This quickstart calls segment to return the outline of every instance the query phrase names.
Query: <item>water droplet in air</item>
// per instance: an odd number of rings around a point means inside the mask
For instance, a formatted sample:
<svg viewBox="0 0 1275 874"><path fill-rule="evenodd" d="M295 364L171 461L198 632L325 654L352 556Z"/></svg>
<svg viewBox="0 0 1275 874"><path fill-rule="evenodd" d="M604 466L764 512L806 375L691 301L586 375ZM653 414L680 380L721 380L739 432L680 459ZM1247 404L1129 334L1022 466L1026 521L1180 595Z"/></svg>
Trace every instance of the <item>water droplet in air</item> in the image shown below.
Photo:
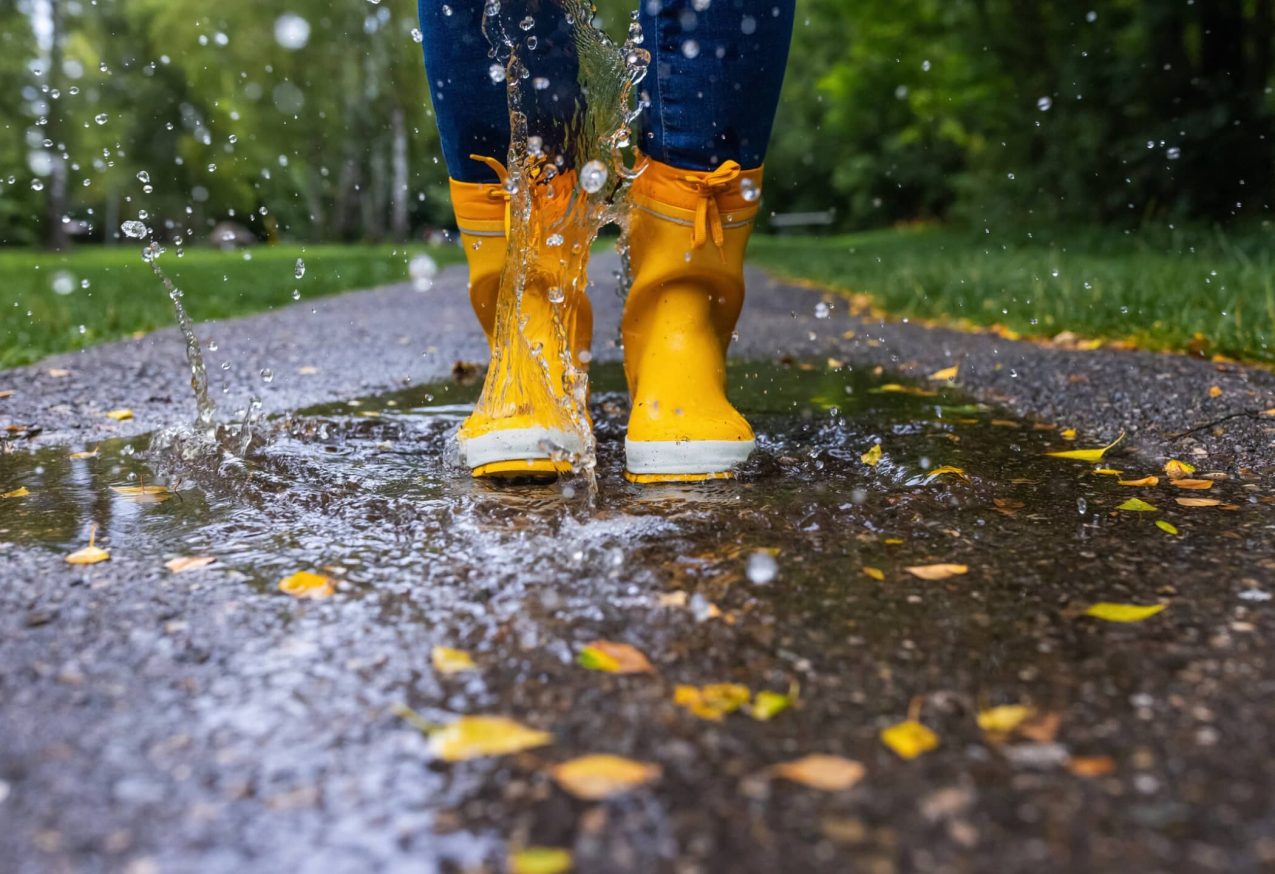
<svg viewBox="0 0 1275 874"><path fill-rule="evenodd" d="M565 300L565 295L561 287L554 286L548 289L547 294L548 300L552 303L556 304L561 303Z"/></svg>
<svg viewBox="0 0 1275 874"><path fill-rule="evenodd" d="M524 31L531 31L535 26L535 20L532 16L528 15L519 22L520 29Z"/></svg>
<svg viewBox="0 0 1275 874"><path fill-rule="evenodd" d="M424 37L422 31L417 28L411 28L410 34L413 41L418 44L422 43Z"/></svg>
<svg viewBox="0 0 1275 874"><path fill-rule="evenodd" d="M1098 17L1097 11L1091 10L1086 13L1086 20L1088 23L1092 23L1096 21Z"/></svg>
<svg viewBox="0 0 1275 874"><path fill-rule="evenodd" d="M562 235L555 233L547 237L545 241L546 245L550 247L559 247L563 245L564 239Z"/></svg>
<svg viewBox="0 0 1275 874"><path fill-rule="evenodd" d="M148 230L143 222L135 220L129 220L122 223L121 229L126 236L131 238L140 239L144 238L147 234Z"/></svg>
<svg viewBox="0 0 1275 874"><path fill-rule="evenodd" d="M1178 160L1181 156L1181 150L1177 147L1169 147L1166 151L1166 157L1170 160Z"/></svg>
<svg viewBox="0 0 1275 874"><path fill-rule="evenodd" d="M265 368L260 371L260 376L265 383L271 383L274 378L273 370L269 368Z"/></svg>
<svg viewBox="0 0 1275 874"><path fill-rule="evenodd" d="M144 170L140 170L136 175L137 179L144 184L150 183L150 177L148 172Z"/></svg>
<svg viewBox="0 0 1275 874"><path fill-rule="evenodd" d="M1036 104L1038 109L1043 112L1051 110L1052 104L1052 99L1047 96L1043 96L1038 99Z"/></svg>
<svg viewBox="0 0 1275 874"><path fill-rule="evenodd" d="M73 293L76 284L74 275L67 271L59 271L52 276L51 286L54 293L63 296Z"/></svg>
<svg viewBox="0 0 1275 874"><path fill-rule="evenodd" d="M294 275L296 279L300 279L304 276L306 269L305 262L300 257L295 261Z"/></svg>
<svg viewBox="0 0 1275 874"><path fill-rule="evenodd" d="M453 8L449 5L443 5L441 9L443 16L450 17L453 13Z"/></svg>
<svg viewBox="0 0 1275 874"><path fill-rule="evenodd" d="M755 202L761 197L761 188L751 179L745 178L740 181L740 193L744 200L748 202Z"/></svg>
<svg viewBox="0 0 1275 874"><path fill-rule="evenodd" d="M277 18L274 25L274 34L276 42L285 49L294 50L300 49L307 44L311 31L311 26L305 18L292 13L287 13Z"/></svg>
<svg viewBox="0 0 1275 874"><path fill-rule="evenodd" d="M778 573L778 564L775 558L767 552L761 551L755 551L748 557L746 568L746 574L751 583L758 585L768 584L774 580Z"/></svg>
<svg viewBox="0 0 1275 874"><path fill-rule="evenodd" d="M694 59L700 54L700 47L697 41L689 39L683 42L681 49L684 56L689 59Z"/></svg>
<svg viewBox="0 0 1275 874"><path fill-rule="evenodd" d="M208 351L217 351L219 348L219 344L214 340L210 340L207 345Z"/></svg>
<svg viewBox="0 0 1275 874"><path fill-rule="evenodd" d="M580 185L584 191L591 194L600 191L605 184L607 177L607 169L601 161L595 159L586 163L580 170Z"/></svg>
<svg viewBox="0 0 1275 874"><path fill-rule="evenodd" d="M535 77L532 81L533 88L536 90L541 91L548 89L551 83L549 79L545 77Z"/></svg>
<svg viewBox="0 0 1275 874"><path fill-rule="evenodd" d="M408 270L412 286L415 291L423 293L429 291L432 286L433 281L438 272L438 266L432 257L423 253L413 257L409 263Z"/></svg>
<svg viewBox="0 0 1275 874"><path fill-rule="evenodd" d="M528 153L536 158L543 154L543 140L541 137L532 135L527 138L527 145Z"/></svg>
<svg viewBox="0 0 1275 874"><path fill-rule="evenodd" d="M32 190L38 192L44 190L44 185L42 181L38 179L33 179L30 186Z"/></svg>
<svg viewBox="0 0 1275 874"><path fill-rule="evenodd" d="M299 301L302 295L299 289L293 289L291 296L294 301Z"/></svg>
<svg viewBox="0 0 1275 874"><path fill-rule="evenodd" d="M526 43L527 47L532 50L536 49L538 45L538 38L533 35L527 38Z"/></svg>
<svg viewBox="0 0 1275 874"><path fill-rule="evenodd" d="M820 302L816 304L814 312L815 318L821 320L829 318L831 310L831 308L826 302Z"/></svg>
<svg viewBox="0 0 1275 874"><path fill-rule="evenodd" d="M929 72L931 69L931 62L927 59L922 62L922 70L925 72Z"/></svg>
<svg viewBox="0 0 1275 874"><path fill-rule="evenodd" d="M506 77L506 70L500 63L493 63L489 68L489 74L490 78L493 83L499 83L505 81Z"/></svg>

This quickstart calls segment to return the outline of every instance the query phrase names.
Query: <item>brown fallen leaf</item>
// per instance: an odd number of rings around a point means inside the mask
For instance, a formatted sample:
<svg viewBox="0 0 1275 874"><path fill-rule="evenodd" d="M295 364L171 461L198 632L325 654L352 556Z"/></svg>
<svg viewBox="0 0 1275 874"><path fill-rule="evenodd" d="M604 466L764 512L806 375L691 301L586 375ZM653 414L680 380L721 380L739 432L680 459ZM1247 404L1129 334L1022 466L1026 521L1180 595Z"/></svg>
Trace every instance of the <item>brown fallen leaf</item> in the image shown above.
<svg viewBox="0 0 1275 874"><path fill-rule="evenodd" d="M1215 398L1219 397L1223 394L1223 390L1218 385L1212 385L1208 390L1208 396L1211 398Z"/></svg>
<svg viewBox="0 0 1275 874"><path fill-rule="evenodd" d="M1108 756L1071 756L1068 761L1067 767L1070 772L1078 776L1091 777L1104 776L1113 772L1116 767L1115 760Z"/></svg>
<svg viewBox="0 0 1275 874"><path fill-rule="evenodd" d="M936 564L904 567L905 571L920 579L930 581L939 581L947 579L953 576L962 575L968 573L968 566L961 564L940 563Z"/></svg>
<svg viewBox="0 0 1275 874"><path fill-rule="evenodd" d="M308 571L299 571L281 579L278 585L279 590L296 598L319 600L328 598L335 594L334 581L329 577Z"/></svg>
<svg viewBox="0 0 1275 874"><path fill-rule="evenodd" d="M1177 488L1193 490L1206 490L1212 488L1213 484L1213 480L1202 479L1180 478L1171 480L1171 484Z"/></svg>
<svg viewBox="0 0 1275 874"><path fill-rule="evenodd" d="M1008 516L1012 516L1016 515L1017 511L1025 507L1025 503L1019 500L1008 498L998 498L993 498L994 510Z"/></svg>
<svg viewBox="0 0 1275 874"><path fill-rule="evenodd" d="M47 375L53 378L65 378L72 375L72 371L60 368L52 368L46 371Z"/></svg>
<svg viewBox="0 0 1275 874"><path fill-rule="evenodd" d="M777 764L771 767L770 772L778 777L812 788L827 792L843 791L852 787L862 779L866 772L865 768L860 762L833 755L811 754L794 760Z"/></svg>
<svg viewBox="0 0 1275 874"><path fill-rule="evenodd" d="M96 525L91 526L89 545L66 556L64 561L71 564L94 564L111 559L108 550L95 546Z"/></svg>
<svg viewBox="0 0 1275 874"><path fill-rule="evenodd" d="M596 754L576 758L550 768L550 775L563 790L580 799L594 801L615 797L657 780L662 776L662 768L656 764L641 762L614 755Z"/></svg>
<svg viewBox="0 0 1275 874"><path fill-rule="evenodd" d="M1126 480L1122 479L1118 480L1118 485L1131 487L1152 486L1156 486L1159 482L1159 478L1153 475L1149 475L1138 479Z"/></svg>
<svg viewBox="0 0 1275 874"><path fill-rule="evenodd" d="M1211 498L1177 497L1174 501L1181 506L1194 508L1209 507L1216 507L1222 504L1221 500Z"/></svg>
<svg viewBox="0 0 1275 874"><path fill-rule="evenodd" d="M215 562L217 558L210 556L182 556L172 559L165 563L165 567L174 573L179 573L201 569Z"/></svg>
<svg viewBox="0 0 1275 874"><path fill-rule="evenodd" d="M725 715L736 711L749 702L752 692L742 684L722 683L698 687L687 685L676 685L674 692L674 703L685 708L700 718L712 721L721 721Z"/></svg>
<svg viewBox="0 0 1275 874"><path fill-rule="evenodd" d="M0 399L6 399L12 396L13 392L12 390L0 390Z"/></svg>
<svg viewBox="0 0 1275 874"><path fill-rule="evenodd" d="M598 640L585 647L578 656L578 664L591 670L617 674L654 673L654 668L647 658L641 651L626 643Z"/></svg>

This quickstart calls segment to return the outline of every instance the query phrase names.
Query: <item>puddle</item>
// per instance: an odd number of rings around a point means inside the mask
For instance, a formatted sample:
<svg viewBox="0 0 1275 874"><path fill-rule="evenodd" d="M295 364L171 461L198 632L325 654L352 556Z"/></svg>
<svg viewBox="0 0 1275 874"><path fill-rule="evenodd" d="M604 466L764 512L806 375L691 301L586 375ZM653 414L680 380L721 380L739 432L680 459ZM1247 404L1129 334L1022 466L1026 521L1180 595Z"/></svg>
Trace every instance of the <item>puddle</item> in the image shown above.
<svg viewBox="0 0 1275 874"><path fill-rule="evenodd" d="M175 823L207 845L239 843L281 863L328 845L332 821L343 822L350 871L409 858L471 867L497 859L506 839L574 846L583 870L656 870L672 859L736 870L829 869L826 841L809 837L814 824L832 841L857 829L869 858L893 858L886 822L926 830L915 800L956 775L1004 802L969 815L992 840L1054 839L1082 806L1107 820L1156 818L1189 832L1193 807L1122 799L1129 786L1169 786L1172 769L1196 753L1194 714L1247 706L1220 678L1218 633L1242 648L1243 594L1270 582L1253 557L1268 554L1275 512L1249 484L1223 479L1206 492L1121 485L1089 464L1043 457L1044 451L1094 445L974 403L956 391L810 365L733 364L732 397L756 427L759 450L734 483L637 487L621 479L625 399L619 366L594 368L592 410L598 426L598 493L570 484L514 488L473 480L446 459L450 436L476 399L480 384L441 383L307 410L265 423L271 439L240 469L173 468L145 460L147 439L104 442L93 458L69 459L66 447L0 455L0 492L26 486L30 496L0 502L0 550L66 579L194 599L162 616L214 659L201 694L168 696L148 720L122 730L157 745L179 730L196 738L178 760L202 779L166 789L187 803L261 786L242 819ZM599 750L662 762L667 777L653 793L614 805L605 828L552 790L540 760L513 757L448 768L433 766L391 707L403 701L438 723L462 713L504 713L556 732L550 761ZM858 825L826 825L823 815L847 815L845 800L759 787L746 779L775 761L817 750L868 761L876 806L855 810ZM799 694L799 707L763 724L735 714L719 725L696 719L671 703L674 683L729 682ZM971 712L989 703L1020 702L1063 715L1060 741L1001 749L980 736ZM1142 762L1135 781L1083 797L1012 775L1061 769L1069 754ZM881 748L878 729L903 718L914 699L943 741L932 770L909 769ZM576 666L578 647L598 638L633 642L660 668L658 678L605 677ZM1075 618L1094 601L1171 605L1161 616L1133 627ZM307 568L339 579L335 598L300 603L274 590L280 577ZM432 645L466 648L483 668L472 680L441 679L428 668ZM113 561L73 570L60 557L86 543L91 525ZM163 481L176 496L142 505L109 487ZM904 568L941 562L968 565L968 574L941 581L915 580ZM151 637L133 627L110 656L83 656L103 671ZM198 572L170 575L160 565L178 555L215 555L218 563ZM1116 451L1105 462L1135 479L1158 471ZM748 560L759 549L774 553L778 574L748 576ZM1179 507L1176 497L1211 497L1232 509ZM1258 791L1234 804L1240 821L1264 804ZM1184 702L1147 720L1141 699ZM1116 511L1131 496L1154 504L1156 512ZM389 820L400 824L395 843L374 839ZM874 468L860 458L879 441L884 452ZM312 803L340 774L344 790ZM944 465L968 475L927 476ZM298 807L273 808L269 791Z"/></svg>

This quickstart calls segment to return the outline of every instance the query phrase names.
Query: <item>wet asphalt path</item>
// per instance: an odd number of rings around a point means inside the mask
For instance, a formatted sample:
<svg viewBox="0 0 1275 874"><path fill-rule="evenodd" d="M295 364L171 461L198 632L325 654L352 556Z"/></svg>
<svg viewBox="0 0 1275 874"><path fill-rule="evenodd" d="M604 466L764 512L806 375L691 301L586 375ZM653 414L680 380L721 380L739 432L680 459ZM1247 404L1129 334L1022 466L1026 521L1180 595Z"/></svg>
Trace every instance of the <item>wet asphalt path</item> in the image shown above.
<svg viewBox="0 0 1275 874"><path fill-rule="evenodd" d="M499 871L507 846L570 846L580 871L1265 871L1275 866L1275 517L1272 440L1275 379L1265 371L1129 352L1069 352L990 337L850 320L843 305L817 320L818 291L781 286L755 273L736 351L741 359L813 362L788 377L841 387L823 368L836 357L866 379L878 365L917 378L960 361L963 389L1016 415L966 425L920 420L928 400L859 390L846 423L788 415L773 382L774 409L756 416L765 449L738 486L653 492L617 487L623 397L600 395L602 497L591 512L546 490L514 493L475 488L437 457L446 421L320 412L282 427L255 486L206 470L181 500L141 509L99 494L132 463L117 444L98 462L66 465L61 447L151 431L192 416L179 340L173 331L0 373L0 419L37 427L35 462L0 467L75 490L64 513L0 516L0 870L164 872ZM455 269L422 296L403 286L322 300L203 329L215 395L224 414L256 395L275 413L433 382L446 387L455 362L484 357ZM1032 418L1099 438L1129 431L1132 446L1112 462L1141 476L1171 455L1195 462L1233 512L1174 511L1181 538L1112 508L1131 493L1072 464L1039 461L1054 432L1032 430ZM433 721L464 713L504 713L555 734L551 748L452 766L432 759L427 740L392 712L404 702ZM663 766L660 784L606 803L575 801L547 779L547 765L590 750L614 752ZM711 724L672 704L674 684L715 681L799 692L799 706L763 724L737 713ZM823 793L768 778L766 767L814 751L862 761L866 777L850 791ZM573 663L580 645L599 638L633 642L658 666L656 677L591 674ZM340 566L338 596L319 602L291 601L272 582L303 557ZM916 707L941 747L907 763L883 747L877 733ZM1039 712L1023 733L991 739L974 724L976 710L1023 700ZM60 561L91 519L109 520L111 562L76 569ZM1096 600L1169 606L1139 625L1103 624L1076 614ZM449 679L429 667L435 644L472 650L482 670ZM614 362L617 304L601 281L596 357ZM742 574L750 550L778 548L779 578L754 586ZM936 583L908 578L905 564L964 561L969 575ZM917 486L920 458L963 465L972 477ZM173 575L161 562L181 552L219 554L219 564ZM869 471L857 458L876 439L886 444L886 461ZM1136 492L1171 508L1174 491ZM117 424L102 414L122 406L136 417ZM881 585L862 575L864 565L883 570Z"/></svg>

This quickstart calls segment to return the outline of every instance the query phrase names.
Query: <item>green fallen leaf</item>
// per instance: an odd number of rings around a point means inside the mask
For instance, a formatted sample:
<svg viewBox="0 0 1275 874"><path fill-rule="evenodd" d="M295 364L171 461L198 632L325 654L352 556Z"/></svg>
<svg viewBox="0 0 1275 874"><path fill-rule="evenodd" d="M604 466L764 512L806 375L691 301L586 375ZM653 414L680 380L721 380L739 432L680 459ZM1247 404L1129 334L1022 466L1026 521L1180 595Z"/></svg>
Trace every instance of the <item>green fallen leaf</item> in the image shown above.
<svg viewBox="0 0 1275 874"><path fill-rule="evenodd" d="M1155 511L1157 508L1153 505L1136 498L1131 498L1118 505L1116 509L1119 510L1135 512L1148 512Z"/></svg>
<svg viewBox="0 0 1275 874"><path fill-rule="evenodd" d="M1105 602L1099 602L1091 606L1085 611L1085 615L1111 622L1124 623L1140 622L1161 612L1166 608L1166 604L1144 605L1124 604Z"/></svg>
<svg viewBox="0 0 1275 874"><path fill-rule="evenodd" d="M1160 529L1171 535L1177 535L1180 533L1178 528L1172 524L1164 520L1156 520L1155 525Z"/></svg>

